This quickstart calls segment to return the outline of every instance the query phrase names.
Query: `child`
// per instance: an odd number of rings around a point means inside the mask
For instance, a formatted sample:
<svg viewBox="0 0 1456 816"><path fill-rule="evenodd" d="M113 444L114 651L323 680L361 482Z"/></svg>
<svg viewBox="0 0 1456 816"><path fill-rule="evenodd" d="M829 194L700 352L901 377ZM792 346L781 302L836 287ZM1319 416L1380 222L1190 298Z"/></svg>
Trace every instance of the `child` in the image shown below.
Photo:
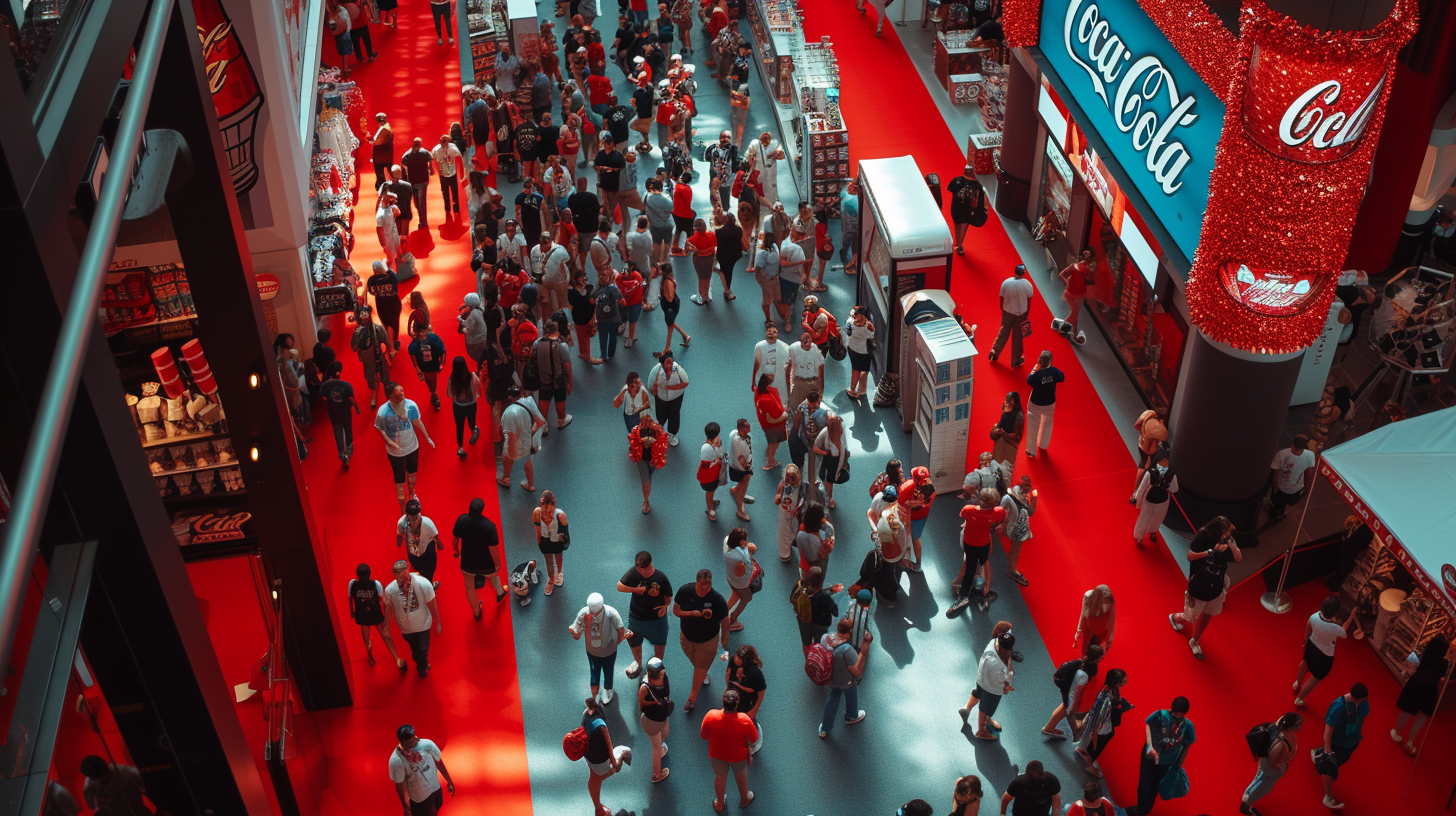
<svg viewBox="0 0 1456 816"><path fill-rule="evenodd" d="M716 508L720 502L715 499L715 492L724 474L722 445L719 423L711 422L705 426L705 442L700 451L700 460L696 478L706 494L706 513L711 521L717 521Z"/></svg>

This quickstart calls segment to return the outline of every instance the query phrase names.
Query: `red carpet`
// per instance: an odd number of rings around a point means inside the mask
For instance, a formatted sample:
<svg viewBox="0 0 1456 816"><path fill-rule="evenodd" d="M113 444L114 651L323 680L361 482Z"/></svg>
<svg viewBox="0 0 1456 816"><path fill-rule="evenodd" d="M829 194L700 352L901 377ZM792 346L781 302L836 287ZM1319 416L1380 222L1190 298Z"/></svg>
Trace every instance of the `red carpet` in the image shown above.
<svg viewBox="0 0 1456 816"><path fill-rule="evenodd" d="M1262 585L1237 588L1203 640L1208 659L1196 662L1182 637L1170 631L1165 617L1180 606L1184 577L1164 548L1139 548L1130 541L1135 512L1125 501L1133 488L1134 463L1069 344L1047 329L1051 315L1042 299L1033 301L1027 359L1050 348L1068 379L1059 390L1059 408L1051 451L1029 465L1042 500L1021 565L1032 584L1022 591L1056 662L1070 658L1082 592L1101 582L1111 585L1119 601L1119 629L1108 667L1124 667L1131 675L1126 694L1143 717L1181 694L1190 698L1199 740L1187 763L1193 793L1185 799L1159 804L1158 814L1232 813L1255 769L1242 736L1248 728L1291 709L1290 685L1299 656L1304 622L1324 593L1318 584L1295 591L1295 613L1274 617L1257 604ZM802 0L808 39L830 35L840 59L843 115L852 135L851 160L914 154L922 174L936 172L946 181L960 172L965 159L889 23L877 40L873 9L862 18L840 0ZM1322 793L1305 753L1320 742L1322 713L1332 698L1358 679L1371 688L1372 713L1365 727L1366 740L1335 789L1354 813L1432 813L1444 805L1456 761L1428 750L1407 799L1398 799L1413 762L1386 735L1394 720L1398 684L1366 643L1342 643L1332 675L1312 694L1300 743L1303 750L1283 782L1259 804L1265 813L1314 812ZM987 352L999 323L998 286L1020 260L997 218L968 237L965 256L956 259L951 288L967 320L980 325L980 349ZM971 421L973 441L999 417L1002 396L1013 389L1025 393L1030 364L1018 370L981 361ZM1101 760L1113 798L1125 805L1134 803L1141 727L1133 719ZM1427 747L1447 745L1456 728L1446 714ZM1011 757L1019 765L1038 757ZM1046 751L1071 751L1064 743ZM973 458L983 447L972 443Z"/></svg>
<svg viewBox="0 0 1456 816"><path fill-rule="evenodd" d="M421 736L439 743L458 790L446 808L453 813L529 814L531 806L515 652L507 604L495 606L490 586L480 592L486 606L482 621L474 622L447 542L436 577L445 632L432 636L430 677L397 671L375 635L376 666L368 667L356 625L344 624L353 672L354 708L322 714L320 721L328 759L324 814L397 813L399 808L386 769L397 725L411 722ZM357 357L348 350L349 327L340 315L334 323L334 344L365 413L355 419L356 453L350 470L341 469L327 419L317 412L311 434L315 441L304 467L316 517L333 557L331 587L343 609L345 587L359 562L369 562L375 577L388 584L390 564L403 552L393 545L397 506L383 444L372 424ZM375 25L371 31L380 60L356 67L352 74L363 94L370 126L374 112L387 112L394 129L397 155L417 136L432 146L460 115L458 49L437 45L427 4L417 2L400 8L397 30ZM463 461L454 455L454 427L447 399L444 412L431 410L426 391L403 352L394 361L393 374L419 404L435 448L421 450L418 489L425 514L434 520L446 538L455 519L476 495L485 499L487 515L500 523L488 432ZM420 280L406 286L423 292L450 358L465 351L453 317L463 295L474 290L465 227L446 223L437 182L429 187L429 231L415 231L409 244L418 260ZM356 244L351 261L363 277L382 254L374 230L373 174L367 144L355 155L364 186L356 208ZM481 404L481 421L489 424L489 407ZM397 649L408 651L396 633Z"/></svg>

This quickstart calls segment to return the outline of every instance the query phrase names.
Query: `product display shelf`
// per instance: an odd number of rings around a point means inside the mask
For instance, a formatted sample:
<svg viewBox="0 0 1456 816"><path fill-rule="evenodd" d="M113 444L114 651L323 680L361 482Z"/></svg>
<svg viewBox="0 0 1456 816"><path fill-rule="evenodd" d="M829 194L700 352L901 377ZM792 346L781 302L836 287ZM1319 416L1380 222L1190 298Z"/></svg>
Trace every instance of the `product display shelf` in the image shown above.
<svg viewBox="0 0 1456 816"><path fill-rule="evenodd" d="M961 30L937 31L934 54L934 70L937 78L950 97L953 104L968 104L979 99L983 85L982 56L993 49L978 40L972 40L969 31Z"/></svg>
<svg viewBox="0 0 1456 816"><path fill-rule="evenodd" d="M474 84L481 86L494 84L495 75L495 60L507 28L504 7L496 4L472 0L468 5L467 21L472 61Z"/></svg>
<svg viewBox="0 0 1456 816"><path fill-rule="evenodd" d="M801 15L795 0L754 0L749 9L752 51L763 75L764 84L779 104L788 105L792 102L794 65L792 49L804 40L800 19Z"/></svg>
<svg viewBox="0 0 1456 816"><path fill-rule="evenodd" d="M202 466L185 467L159 471L153 471L152 475L156 477L187 473L191 473L229 467L235 467L239 464L235 461L219 462Z"/></svg>
<svg viewBox="0 0 1456 816"><path fill-rule="evenodd" d="M795 164L801 196L808 195L814 207L827 206L830 217L838 217L840 193L849 175L849 138L838 106L839 82L836 57L828 37L817 43L803 43L795 51L794 109L799 114L796 120Z"/></svg>
<svg viewBox="0 0 1456 816"><path fill-rule="evenodd" d="M142 441L142 448L147 449L179 444L206 441L221 438L227 438L228 434L224 432L215 432L198 433L175 436L149 441ZM165 472L153 475L167 475Z"/></svg>

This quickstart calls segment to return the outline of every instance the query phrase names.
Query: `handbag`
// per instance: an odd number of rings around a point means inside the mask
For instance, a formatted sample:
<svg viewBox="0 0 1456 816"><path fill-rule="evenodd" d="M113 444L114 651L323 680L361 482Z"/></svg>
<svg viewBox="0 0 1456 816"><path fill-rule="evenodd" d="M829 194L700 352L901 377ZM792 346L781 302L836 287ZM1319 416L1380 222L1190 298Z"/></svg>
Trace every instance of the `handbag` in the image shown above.
<svg viewBox="0 0 1456 816"><path fill-rule="evenodd" d="M1187 748L1181 750L1173 768L1168 771L1158 786L1159 797L1165 800L1170 800L1186 796L1190 790L1190 781L1182 766L1183 758Z"/></svg>
<svg viewBox="0 0 1456 816"><path fill-rule="evenodd" d="M762 568L756 560L751 558L751 562L753 568L751 580L748 588L752 593L756 594L762 591L763 587L763 576L764 572Z"/></svg>
<svg viewBox="0 0 1456 816"><path fill-rule="evenodd" d="M833 476L832 481L835 484L844 484L848 482L850 478L850 467L846 457L842 459L839 468Z"/></svg>
<svg viewBox="0 0 1456 816"><path fill-rule="evenodd" d="M718 478L717 484L722 487L728 483L728 457L726 452L719 457Z"/></svg>
<svg viewBox="0 0 1456 816"><path fill-rule="evenodd" d="M558 528L560 538L560 542L563 551L568 550L571 542L570 532L567 524L561 524Z"/></svg>
<svg viewBox="0 0 1456 816"><path fill-rule="evenodd" d="M828 339L827 343L829 355L834 361L841 361L846 358L847 350L844 341L839 335L831 335Z"/></svg>
<svg viewBox="0 0 1456 816"><path fill-rule="evenodd" d="M486 584L486 577L482 574L474 574L474 585L476 589L483 589Z"/></svg>
<svg viewBox="0 0 1456 816"><path fill-rule="evenodd" d="M1023 318L1019 327L1021 336L1024 338L1030 336L1032 332L1032 326L1029 318Z"/></svg>
<svg viewBox="0 0 1456 816"><path fill-rule="evenodd" d="M970 215L969 223L973 226L978 228L983 226L987 223L988 217L988 213L983 194L981 202Z"/></svg>

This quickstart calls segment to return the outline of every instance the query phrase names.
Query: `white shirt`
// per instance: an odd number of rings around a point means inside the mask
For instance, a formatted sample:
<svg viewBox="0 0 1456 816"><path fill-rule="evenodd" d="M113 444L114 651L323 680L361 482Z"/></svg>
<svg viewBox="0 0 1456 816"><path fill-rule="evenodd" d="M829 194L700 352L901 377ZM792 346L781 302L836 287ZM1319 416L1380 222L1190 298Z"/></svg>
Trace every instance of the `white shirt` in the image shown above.
<svg viewBox="0 0 1456 816"><path fill-rule="evenodd" d="M432 740L420 739L408 755L397 745L389 760L388 769L390 780L396 783L405 783L409 798L414 802L423 802L441 788L438 776L437 764L441 758L440 750Z"/></svg>
<svg viewBox="0 0 1456 816"><path fill-rule="evenodd" d="M411 585L409 595L402 591L398 581L393 582L385 589L385 598L392 610L401 632L410 633L427 631L434 621L427 604L435 599L435 593L430 581L415 573L409 573L409 581Z"/></svg>
<svg viewBox="0 0 1456 816"><path fill-rule="evenodd" d="M620 636L624 628L620 613L613 607L604 605L600 611L594 615L588 606L582 607L569 628L573 633L585 633L586 648L589 654L599 657L614 655L621 641Z"/></svg>
<svg viewBox="0 0 1456 816"><path fill-rule="evenodd" d="M530 250L531 265L541 272L543 282L547 284L564 284L568 282L569 277L566 267L570 260L568 250L564 247L554 243L544 253L539 243Z"/></svg>
<svg viewBox="0 0 1456 816"><path fill-rule="evenodd" d="M650 406L650 398L645 388L639 388L635 397L629 392L623 392L623 411L624 415L629 415L639 414Z"/></svg>
<svg viewBox="0 0 1456 816"><path fill-rule="evenodd" d="M517 263L524 265L528 243L526 237L518 230L513 238L502 232L497 239L497 251L501 258L509 257Z"/></svg>
<svg viewBox="0 0 1456 816"><path fill-rule="evenodd" d="M1023 278L1012 277L1005 279L1000 288L1000 297L1004 299L1003 307L1005 311L1014 315L1022 315L1028 311L1030 298L1035 294L1031 283Z"/></svg>
<svg viewBox="0 0 1456 816"><path fill-rule="evenodd" d="M1305 471L1315 465L1316 457L1312 450L1307 449L1301 454L1294 454L1292 450L1285 448L1276 453L1270 466L1277 471L1277 485L1281 492L1292 494L1302 491L1305 486Z"/></svg>
<svg viewBox="0 0 1456 816"><path fill-rule="evenodd" d="M734 589L745 589L752 583L753 569L753 559L746 546L740 547L729 547L726 535L722 543L725 565L725 571L729 585Z"/></svg>
<svg viewBox="0 0 1456 816"><path fill-rule="evenodd" d="M802 283L803 266L805 259L804 251L800 245L786 239L780 244L779 254L780 277L792 283Z"/></svg>
<svg viewBox="0 0 1456 816"><path fill-rule="evenodd" d="M729 433L730 464L734 469L751 471L753 461L751 436L741 436L736 428ZM748 464L746 468L740 464L740 460L746 460Z"/></svg>
<svg viewBox="0 0 1456 816"><path fill-rule="evenodd" d="M564 167L558 168L548 167L542 176L547 189L558 203L569 197L573 191L570 173ZM553 138L548 131L547 138Z"/></svg>
<svg viewBox="0 0 1456 816"><path fill-rule="evenodd" d="M663 368L661 364L655 365L649 374L647 382L653 395L660 400L680 399L685 389L668 390L669 385L688 385L688 376L682 366L674 361L672 374L668 375L663 373Z"/></svg>
<svg viewBox="0 0 1456 816"><path fill-rule="evenodd" d="M781 373L789 354L789 346L781 340L771 342L765 339L757 343L754 350L754 358L756 375L753 379L753 387L757 387L757 377L765 373L773 373L775 377L775 385L782 389L787 384L780 382L782 378Z"/></svg>
<svg viewBox="0 0 1456 816"><path fill-rule="evenodd" d="M1309 617L1310 633L1309 639L1323 654L1333 657L1337 640L1349 636L1344 627L1337 623L1323 619L1318 612Z"/></svg>
<svg viewBox="0 0 1456 816"><path fill-rule="evenodd" d="M832 457L840 456L843 452L841 447L833 443L830 436L828 427L824 427L818 434L815 441L815 446L822 450L826 451L826 455Z"/></svg>
<svg viewBox="0 0 1456 816"><path fill-rule="evenodd" d="M525 458L531 454L533 438L532 432L533 420L530 409L521 404L513 404L506 407L502 414L500 422L502 434L506 436L508 442L509 434L515 434L517 438L517 445L515 450L505 452L513 458Z"/></svg>
<svg viewBox="0 0 1456 816"><path fill-rule="evenodd" d="M633 231L627 235L626 244L629 258L636 264L640 272L644 274L650 274L651 263L652 237L649 231Z"/></svg>
<svg viewBox="0 0 1456 816"><path fill-rule="evenodd" d="M720 458L721 449L707 442L705 442L700 449L700 462L710 465L715 462Z"/></svg>
<svg viewBox="0 0 1456 816"><path fill-rule="evenodd" d="M436 145L431 153L439 169L439 175L443 178L453 178L457 172L457 165L455 160L461 158L462 154L453 143L448 145Z"/></svg>
<svg viewBox="0 0 1456 816"><path fill-rule="evenodd" d="M803 348L802 342L789 348L789 359L794 377L799 378L814 379L818 378L825 363L823 353L812 343L808 349Z"/></svg>
<svg viewBox="0 0 1456 816"><path fill-rule="evenodd" d="M851 320L841 325L841 333L849 350L853 351L858 354L867 354L869 350L869 342L875 335L873 324L866 322L863 326L857 325Z"/></svg>
<svg viewBox="0 0 1456 816"><path fill-rule="evenodd" d="M397 410L393 406L393 402L387 401L378 409L374 425L385 433L398 447L396 451L389 452L391 456L402 457L419 449L419 439L412 423L420 418L418 406L413 400L405 399L402 406Z"/></svg>
<svg viewBox="0 0 1456 816"><path fill-rule="evenodd" d="M410 553L418 558L423 555L438 541L438 530L434 522L428 517L421 515L419 536L417 541L410 541L408 537L409 521L407 515L402 515L397 522L397 535L402 537L408 546Z"/></svg>
<svg viewBox="0 0 1456 816"><path fill-rule="evenodd" d="M1009 682L1014 675L1014 670L1010 668L1006 662L1002 661L995 648L994 638L983 654L978 667L977 680L977 685L986 691L999 695L1004 693L1004 685Z"/></svg>

